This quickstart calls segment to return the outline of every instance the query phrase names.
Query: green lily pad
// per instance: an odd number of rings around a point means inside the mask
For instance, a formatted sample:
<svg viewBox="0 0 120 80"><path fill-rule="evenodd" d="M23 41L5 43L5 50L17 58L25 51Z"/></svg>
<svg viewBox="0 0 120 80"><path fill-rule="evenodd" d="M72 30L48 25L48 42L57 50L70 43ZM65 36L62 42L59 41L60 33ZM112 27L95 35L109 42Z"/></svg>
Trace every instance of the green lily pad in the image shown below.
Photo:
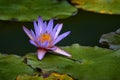
<svg viewBox="0 0 120 80"><path fill-rule="evenodd" d="M20 21L29 21L37 19L38 16L42 16L43 18L44 19L49 20L47 19L54 18L65 18L70 16L74 14L73 13L77 11L77 9L69 4L68 2L64 0L60 1L54 0L18 0L20 1L12 0L9 1L5 0L0 0L0 19L3 20L9 20L13 19L17 20L16 19Z"/></svg>
<svg viewBox="0 0 120 80"><path fill-rule="evenodd" d="M81 8L85 10L97 12L101 13L112 14L120 14L120 0L71 0L72 3L76 5L75 6L78 8Z"/></svg>
<svg viewBox="0 0 120 80"><path fill-rule="evenodd" d="M33 68L39 68L44 72L48 72L50 71L67 74L71 76L75 79L82 80L120 80L120 76L119 75L120 71L119 67L120 67L119 61L120 63L120 50L115 51L102 48L96 47L84 47L77 44L74 44L74 45L66 47L61 47L65 50L69 52L73 56L72 58L68 58L61 56L50 54L48 53L45 58L41 61L38 60L35 54L29 54L25 56L27 59L27 64L31 66Z"/></svg>
<svg viewBox="0 0 120 80"><path fill-rule="evenodd" d="M23 62L21 61L23 61L21 57L20 59L20 56L12 55L6 55L0 54L0 80L15 80L18 74L19 75L22 74L20 75L25 74L32 74L33 72L33 70Z"/></svg>
<svg viewBox="0 0 120 80"><path fill-rule="evenodd" d="M114 49L115 50L120 49L120 29L116 30L115 32L111 32L106 34L103 34L100 39L99 42L100 43L103 45L108 45L110 49Z"/></svg>
<svg viewBox="0 0 120 80"><path fill-rule="evenodd" d="M55 79L64 80L62 79L71 80L75 79L80 80L120 80L120 76L119 75L120 71L119 67L120 67L119 61L120 63L120 50L111 50L98 47L87 47L81 46L77 44L75 44L71 46L61 47L61 48L68 52L72 55L72 58L68 58L63 56L52 54L54 53L47 53L47 54L43 60L41 61L37 59L37 55L35 54L28 54L22 58L20 56L12 55L6 55L0 54L0 80L30 80L28 79L37 80L53 80ZM50 75L46 77L45 76L50 73L54 73ZM25 58L25 63L24 61ZM36 71L39 70L41 71ZM34 73L34 75L32 74ZM33 71L34 69L34 72Z"/></svg>

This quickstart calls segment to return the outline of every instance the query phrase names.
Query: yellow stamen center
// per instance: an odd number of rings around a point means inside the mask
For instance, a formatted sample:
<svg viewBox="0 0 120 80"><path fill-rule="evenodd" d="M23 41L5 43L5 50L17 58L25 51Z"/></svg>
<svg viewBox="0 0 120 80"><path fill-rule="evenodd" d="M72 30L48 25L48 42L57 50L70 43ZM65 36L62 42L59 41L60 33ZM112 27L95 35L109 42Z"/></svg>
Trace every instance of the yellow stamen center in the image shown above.
<svg viewBox="0 0 120 80"><path fill-rule="evenodd" d="M51 38L50 34L46 33L45 33L41 35L39 39L40 41L40 42L44 43L46 41L50 41L51 39Z"/></svg>

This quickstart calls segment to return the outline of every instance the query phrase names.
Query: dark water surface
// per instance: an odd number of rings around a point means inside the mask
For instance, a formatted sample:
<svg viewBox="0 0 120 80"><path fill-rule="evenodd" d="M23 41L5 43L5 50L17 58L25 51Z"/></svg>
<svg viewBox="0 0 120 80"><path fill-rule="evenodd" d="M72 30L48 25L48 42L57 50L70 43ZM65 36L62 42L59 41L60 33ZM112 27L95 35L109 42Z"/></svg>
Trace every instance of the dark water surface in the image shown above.
<svg viewBox="0 0 120 80"><path fill-rule="evenodd" d="M68 37L63 40L58 44L59 46L70 45L74 43L79 43L80 45L89 46L93 46L98 45L98 43L99 39L102 34L114 31L119 28L120 28L120 15L111 15L101 14L79 10L77 14L77 15L69 17L69 18L57 20L56 19L55 23L64 23L64 25L61 33L70 30L71 32L71 33ZM28 52L32 52L36 51L36 48L33 46L29 44L28 38L24 33L22 29L23 24L24 25L30 29L31 28L33 28L33 26L31 22L26 22L8 21L0 21L0 52L4 53L13 54L23 54Z"/></svg>

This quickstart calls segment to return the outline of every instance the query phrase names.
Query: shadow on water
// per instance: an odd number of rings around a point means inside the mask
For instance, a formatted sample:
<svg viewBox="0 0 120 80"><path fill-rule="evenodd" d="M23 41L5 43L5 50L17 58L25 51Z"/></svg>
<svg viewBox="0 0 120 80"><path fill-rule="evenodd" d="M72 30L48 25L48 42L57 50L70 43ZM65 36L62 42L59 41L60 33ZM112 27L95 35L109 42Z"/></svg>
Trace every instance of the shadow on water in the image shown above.
<svg viewBox="0 0 120 80"><path fill-rule="evenodd" d="M84 11L83 10L79 10L77 14L68 18L64 19L56 20L55 23L64 23L64 25L61 33L62 33L69 30L70 32L71 30L71 34L59 43L57 44L60 46L70 45L74 43L79 43L80 45L89 46L93 46L98 45L98 43L99 39L102 34L114 31L119 28L120 28L120 15L109 15L96 13ZM31 22L26 22L8 21L0 21L0 28L1 26L0 33L0 52L5 53L10 53L21 54L19 55L29 52L35 52L36 48L33 46L29 44L28 38L24 33L22 29L23 24L24 25L30 29L31 28L33 28L33 26Z"/></svg>

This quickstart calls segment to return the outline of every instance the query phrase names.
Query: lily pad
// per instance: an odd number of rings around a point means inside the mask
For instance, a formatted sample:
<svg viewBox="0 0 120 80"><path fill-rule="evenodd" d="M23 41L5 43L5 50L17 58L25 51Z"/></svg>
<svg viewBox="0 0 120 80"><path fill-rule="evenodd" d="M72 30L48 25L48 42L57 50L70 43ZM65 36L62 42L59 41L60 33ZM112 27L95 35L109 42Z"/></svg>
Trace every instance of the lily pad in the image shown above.
<svg viewBox="0 0 120 80"><path fill-rule="evenodd" d="M0 0L0 19L3 20L9 20L13 19L14 20L25 21L29 21L37 19L38 16L42 16L43 18L44 19L49 20L47 19L54 18L65 18L70 16L74 14L73 13L77 11L77 9L69 4L68 2L64 0L60 1L54 0L18 0L20 1L12 0L8 1L4 0Z"/></svg>
<svg viewBox="0 0 120 80"><path fill-rule="evenodd" d="M29 54L25 56L27 59L27 64L31 66L33 68L38 68L42 70L42 72L49 72L49 71L67 74L71 76L75 79L82 80L120 80L120 76L119 75L120 71L119 67L120 67L119 61L120 63L120 50L115 51L97 47L84 47L77 44L74 44L74 45L66 47L61 47L65 50L69 52L73 56L72 58L68 58L61 56L50 54L48 53L45 58L41 61L38 60L35 54Z"/></svg>
<svg viewBox="0 0 120 80"><path fill-rule="evenodd" d="M102 35L99 41L99 43L101 43L104 47L104 45L108 45L110 49L114 49L115 50L120 49L120 28L114 32L107 33Z"/></svg>
<svg viewBox="0 0 120 80"><path fill-rule="evenodd" d="M20 75L25 74L32 74L33 72L33 70L23 62L22 63L22 58L20 56L12 55L6 55L0 54L0 80L15 80L18 74L19 75L22 74Z"/></svg>
<svg viewBox="0 0 120 80"><path fill-rule="evenodd" d="M68 58L63 56L57 55L56 55L53 53L48 53L42 61L38 60L36 55L34 52L33 54L31 53L28 54L22 58L20 56L12 55L6 55L0 54L0 80L30 80L28 79L37 80L52 80L56 79L63 80L63 79L68 80L90 80L120 80L120 76L119 75L120 71L119 67L120 67L119 61L120 63L120 49L118 50L111 50L98 47L87 47L81 46L77 44L75 44L71 46L61 47L61 48L68 52L72 55L72 58ZM45 76L46 74L44 73L52 73L46 77ZM36 71L39 70L41 71ZM26 62L23 62L24 61Z"/></svg>
<svg viewBox="0 0 120 80"><path fill-rule="evenodd" d="M76 5L75 6L78 8L81 8L85 10L97 12L101 13L110 14L120 14L120 0L71 0L72 3Z"/></svg>

